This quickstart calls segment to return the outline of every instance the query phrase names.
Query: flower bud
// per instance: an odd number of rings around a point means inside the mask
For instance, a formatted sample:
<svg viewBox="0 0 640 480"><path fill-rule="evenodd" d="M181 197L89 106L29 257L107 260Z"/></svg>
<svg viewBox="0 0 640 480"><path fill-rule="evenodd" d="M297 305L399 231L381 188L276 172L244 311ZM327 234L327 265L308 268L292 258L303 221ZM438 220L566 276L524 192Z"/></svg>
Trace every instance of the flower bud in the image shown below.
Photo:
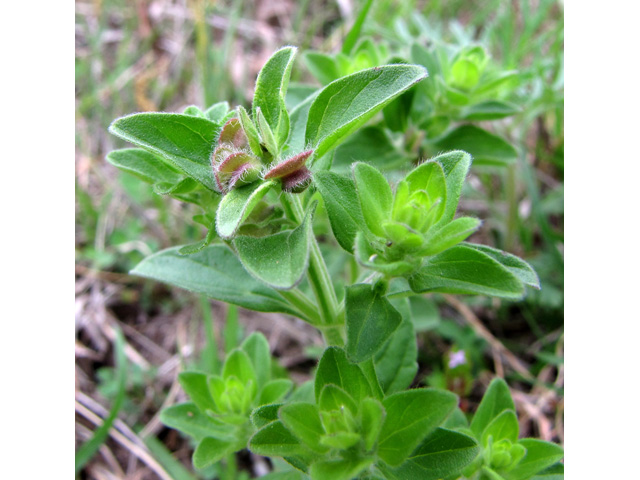
<svg viewBox="0 0 640 480"><path fill-rule="evenodd" d="M283 190L292 193L299 193L305 190L311 182L311 173L305 165L306 161L312 154L314 150L308 150L285 160L271 168L264 176L264 180L275 179L281 179Z"/></svg>

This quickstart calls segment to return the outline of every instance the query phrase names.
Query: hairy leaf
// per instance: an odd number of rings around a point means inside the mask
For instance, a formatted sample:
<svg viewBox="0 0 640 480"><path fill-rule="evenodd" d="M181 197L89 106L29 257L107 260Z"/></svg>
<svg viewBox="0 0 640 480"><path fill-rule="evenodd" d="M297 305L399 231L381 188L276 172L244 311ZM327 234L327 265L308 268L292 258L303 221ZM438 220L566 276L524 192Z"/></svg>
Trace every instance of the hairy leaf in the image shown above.
<svg viewBox="0 0 640 480"><path fill-rule="evenodd" d="M214 191L216 190L211 167L210 157L217 140L220 129L219 125L207 119L188 115L168 113L157 113L139 113L119 118L110 125L109 131L119 137L164 158L188 176Z"/></svg>
<svg viewBox="0 0 640 480"><path fill-rule="evenodd" d="M300 282L306 270L308 263L310 240L313 233L311 219L316 206L313 206L307 213L301 224L293 230L287 231L264 237L239 236L235 238L234 243L240 259L243 265L253 276L274 288L287 290L292 288Z"/></svg>
<svg viewBox="0 0 640 480"><path fill-rule="evenodd" d="M412 65L387 65L362 71L339 79L326 86L314 101L310 109L305 138L316 149L315 156L319 158L343 141L346 137L369 120L396 96L427 76L427 72L423 67Z"/></svg>
<svg viewBox="0 0 640 480"><path fill-rule="evenodd" d="M297 315L296 311L291 308L276 291L256 280L247 273L240 262L225 245L210 245L199 252L186 256L179 254L180 246L161 251L146 258L133 269L132 274L164 282L192 291L204 294L212 298L244 307L253 310L265 312L278 312Z"/></svg>
<svg viewBox="0 0 640 480"><path fill-rule="evenodd" d="M358 363L367 360L377 353L397 328L402 319L400 314L385 297L381 296L368 284L358 284L346 288L345 304L347 337L346 351L352 361Z"/></svg>

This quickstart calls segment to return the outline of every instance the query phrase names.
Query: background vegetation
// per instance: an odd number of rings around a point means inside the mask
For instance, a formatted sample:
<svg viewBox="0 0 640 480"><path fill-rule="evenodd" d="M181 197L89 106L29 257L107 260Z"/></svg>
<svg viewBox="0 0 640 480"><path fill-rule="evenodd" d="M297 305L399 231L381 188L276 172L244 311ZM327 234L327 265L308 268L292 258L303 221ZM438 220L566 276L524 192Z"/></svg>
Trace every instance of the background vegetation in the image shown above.
<svg viewBox="0 0 640 480"><path fill-rule="evenodd" d="M96 0L76 3L76 448L86 442L115 404L120 412L98 453L87 461L82 478L236 478L257 476L271 469L264 459L252 455L238 456L235 469L195 471L191 465L192 444L177 432L164 427L157 417L160 409L185 398L175 378L182 368L211 362L235 346L247 332L263 331L280 363L298 382L306 379L316 360L321 338L311 327L282 315L248 312L126 274L146 255L174 245L198 242L206 232L191 220L194 213L188 204L161 197L136 178L118 171L104 160L107 151L126 146L106 131L113 118L135 111L181 111L190 104L205 107L225 99L233 106L250 104L255 76L268 57L280 46L290 44L327 53L337 53L362 4L354 1L321 2L278 0L246 2ZM436 39L455 45L482 44L500 70L518 70L518 81L506 100L519 107L517 115L481 125L508 140L517 150L517 158L506 166L474 170L460 207L466 214L492 219L483 225L477 241L515 253L530 262L541 276L542 289L517 302L433 295L416 306L420 314L420 370L416 383L446 387L461 395L464 408L473 411L489 380L495 375L508 377L521 421L521 434L563 443L563 271L564 89L563 74L563 4L543 0L495 1L404 2L375 0L362 33L403 53L412 41ZM319 85L300 57L291 84ZM462 369L447 368L448 355L463 349L469 362ZM114 344L122 346L123 358L118 362Z"/></svg>

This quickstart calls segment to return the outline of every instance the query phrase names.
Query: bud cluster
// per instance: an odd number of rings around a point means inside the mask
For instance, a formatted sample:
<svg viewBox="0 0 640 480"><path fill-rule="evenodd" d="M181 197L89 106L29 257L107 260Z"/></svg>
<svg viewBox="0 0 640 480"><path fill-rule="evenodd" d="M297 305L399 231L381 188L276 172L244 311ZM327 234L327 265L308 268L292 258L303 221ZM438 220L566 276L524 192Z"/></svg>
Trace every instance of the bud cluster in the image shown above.
<svg viewBox="0 0 640 480"><path fill-rule="evenodd" d="M221 193L226 194L234 188L250 184L262 179L266 180L279 179L284 191L295 193L303 192L311 182L311 173L304 164L314 151L310 150L298 154L279 162L274 162L271 154L265 149L260 157L251 150L249 139L241 122L236 118L231 118L223 127L220 133L217 146L213 153L211 162L217 187Z"/></svg>

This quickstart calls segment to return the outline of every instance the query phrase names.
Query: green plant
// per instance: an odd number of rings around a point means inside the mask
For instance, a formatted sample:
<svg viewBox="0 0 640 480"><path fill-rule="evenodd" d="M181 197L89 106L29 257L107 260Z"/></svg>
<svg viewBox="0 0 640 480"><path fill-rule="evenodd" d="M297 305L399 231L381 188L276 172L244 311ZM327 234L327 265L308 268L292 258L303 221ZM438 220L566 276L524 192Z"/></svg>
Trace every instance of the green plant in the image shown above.
<svg viewBox="0 0 640 480"><path fill-rule="evenodd" d="M192 219L208 228L205 238L196 244L170 248L145 258L132 272L252 310L288 313L320 329L327 343L312 382L293 389L293 382L276 374L265 338L255 333L228 354L222 366L181 373L180 384L193 401L164 410L163 421L193 437L197 443L193 459L195 467L205 467L245 448L262 455L283 458L294 470L290 478L337 479L362 478L481 478L523 480L556 463L562 455L559 446L538 440L517 440L517 421L510 395L491 387L467 431L454 393L434 388L409 388L417 372L415 332L409 298L432 292L488 295L511 299L523 297L526 286L538 288L538 276L526 262L501 250L464 241L481 226L479 219L455 215L472 158L467 152L452 149L402 173L392 183L364 157L350 166L350 176L331 170L335 149L428 75L421 65L391 64L369 68L336 79L289 111L284 103L296 49L284 46L271 57L258 75L251 113L240 106L232 111L226 102L217 103L204 111L192 105L182 113L141 113L118 118L109 131L139 147L110 152L108 161L154 185L155 192L200 206L203 212ZM338 247L327 245L347 269L346 282L331 275L314 228L326 215Z"/></svg>

